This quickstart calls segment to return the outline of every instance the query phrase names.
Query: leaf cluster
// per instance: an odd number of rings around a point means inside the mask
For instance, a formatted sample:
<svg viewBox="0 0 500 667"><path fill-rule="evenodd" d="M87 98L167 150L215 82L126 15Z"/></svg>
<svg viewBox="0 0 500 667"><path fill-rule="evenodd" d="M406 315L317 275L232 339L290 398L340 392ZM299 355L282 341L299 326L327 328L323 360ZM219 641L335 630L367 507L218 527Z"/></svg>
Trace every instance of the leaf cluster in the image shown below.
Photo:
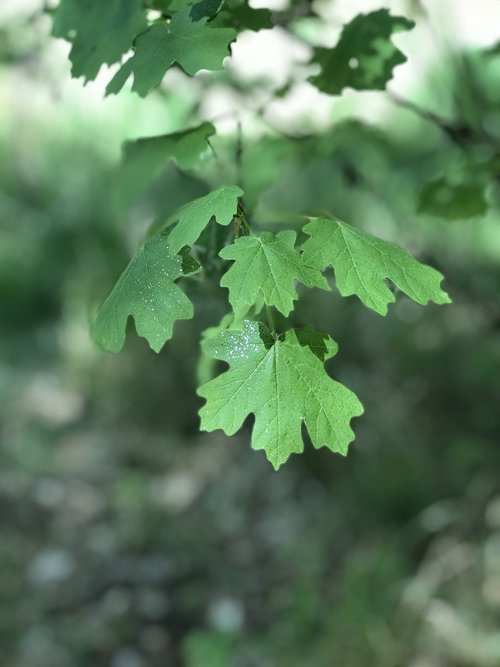
<svg viewBox="0 0 500 667"><path fill-rule="evenodd" d="M202 356L227 363L229 368L201 385L199 395L206 400L200 412L202 430L235 433L250 413L255 416L251 446L263 450L275 469L303 448L304 427L313 445L345 455L354 435L349 422L364 411L356 394L328 375L324 363L337 353L337 344L328 334L293 326L289 319L303 288L332 291L333 283L342 297L355 296L367 307L384 316L398 289L419 304L446 304L450 299L440 286L443 276L394 244L375 237L332 216L305 215L299 236L294 228L276 233L258 228L248 210L245 193L240 185L227 183L186 204L154 226L97 313L92 330L94 340L106 351L118 352L125 342L127 323L132 316L137 331L157 353L173 335L176 321L193 318L195 309L189 297L190 281L216 280L227 291L228 313L220 323L203 334ZM54 16L54 34L71 41L72 75L94 80L102 65L121 63L107 87L107 93L119 93L131 78L133 91L143 97L160 86L167 69L177 65L190 77L202 70L220 69L240 31L270 29L280 18L267 10L251 8L244 0L154 0L145 4L140 0L112 0L104 7L96 1L62 0ZM407 59L391 40L394 33L412 29L415 22L383 10L358 15L344 27L335 47L314 46L309 64L320 71L309 79L324 94L340 94L345 88L383 90L396 67ZM125 144L116 186L126 204L132 203L171 160L183 171L200 164L217 130L212 123L205 123L170 134L133 140ZM222 275L210 275L208 261L215 257L222 263ZM281 318L282 330L275 328L275 314Z"/></svg>

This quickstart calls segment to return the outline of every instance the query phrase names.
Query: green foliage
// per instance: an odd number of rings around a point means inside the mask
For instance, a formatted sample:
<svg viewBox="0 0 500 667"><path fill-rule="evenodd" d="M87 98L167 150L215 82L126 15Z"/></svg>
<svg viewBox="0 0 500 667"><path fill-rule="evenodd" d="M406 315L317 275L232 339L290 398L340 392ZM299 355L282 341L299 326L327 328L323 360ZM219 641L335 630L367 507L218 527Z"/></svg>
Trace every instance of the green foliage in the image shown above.
<svg viewBox="0 0 500 667"><path fill-rule="evenodd" d="M387 314L387 305L395 300L395 296L386 284L384 279L388 278L411 298L418 303L424 305L431 301L440 304L450 303L449 296L439 287L443 277L438 271L417 261L410 255L395 245L377 239L338 220L312 219L303 229L310 237L303 245L305 264L320 269L325 269L329 264L334 267L337 286L343 296L356 295L368 307L383 315Z"/></svg>
<svg viewBox="0 0 500 667"><path fill-rule="evenodd" d="M306 265L301 256L294 248L297 233L290 230L275 235L267 231L260 236L238 238L233 244L224 248L219 254L223 259L235 261L233 265L223 277L220 284L229 289L229 300L235 313L246 312L256 301L261 295L266 305L275 307L286 317L293 308L293 301L297 299L295 280L299 280L309 287L318 287L329 290L328 284L319 271Z"/></svg>
<svg viewBox="0 0 500 667"><path fill-rule="evenodd" d="M175 282L179 278L196 273L200 267L186 249L177 255L171 256L167 235L158 234L148 239L127 267L109 296L98 311L92 330L93 338L103 349L113 352L118 352L124 344L126 327L129 315L133 316L138 335L145 337L152 349L159 353L165 342L171 338L175 321L193 318L193 305Z"/></svg>
<svg viewBox="0 0 500 667"><path fill-rule="evenodd" d="M360 14L344 27L337 45L333 48L315 48L312 62L320 65L320 73L310 79L323 92L333 95L340 94L344 88L383 90L392 76L393 69L407 60L404 54L394 46L390 38L396 32L413 29L414 22L400 16L391 16L386 8L364 15Z"/></svg>
<svg viewBox="0 0 500 667"><path fill-rule="evenodd" d="M451 182L444 176L427 184L421 192L419 210L423 213L452 220L458 220L483 215L488 211L485 182L482 178L470 178L468 174L464 177L468 180L456 183Z"/></svg>
<svg viewBox="0 0 500 667"><path fill-rule="evenodd" d="M160 84L167 70L175 63L179 64L186 73L192 76L202 69L213 70L221 69L224 58L229 55L229 45L236 37L236 31L231 28L213 28L207 24L206 16L193 22L190 6L172 16L170 24L157 23L135 39L135 53L122 67L108 85L107 94L117 94L123 87L130 76L134 77L132 89L143 97L152 89Z"/></svg>
<svg viewBox="0 0 500 667"><path fill-rule="evenodd" d="M123 156L122 163L118 172L116 186L119 199L125 202L130 202L137 198L151 183L159 171L172 158L181 169L190 169L197 163L201 155L208 149L208 138L215 134L215 127L210 123L205 122L198 126L187 130L159 136L143 138L133 141L126 142L123 148Z"/></svg>
<svg viewBox="0 0 500 667"><path fill-rule="evenodd" d="M450 131L387 99L386 94L349 93L341 105L366 120L342 122L336 112L329 127L307 123L317 115L314 101L300 119L273 120L273 133L258 116L246 121L262 90L230 83L231 72L188 79L179 71L145 101L130 93L97 106L94 97L101 81L80 92L60 79L62 49L45 49L46 15L29 24L20 2L12 30L0 2L2 59L0 154L0 380L2 548L0 559L0 662L13 667L86 667L180 665L187 667L393 667L403 665L499 665L500 564L499 411L500 338L499 334L500 236L497 176L493 170L480 192L488 210L473 220L464 219L475 206L465 187L477 182L477 162L491 161L500 137L500 58L495 56L495 73L475 69L452 33L454 53L431 55L413 34L415 64L404 89L411 100L441 115ZM277 475L264 454L250 449L251 415L240 433L228 438L221 430L198 436L200 399L194 390L226 369L225 362L198 355L199 333L211 338L229 327L239 329L219 280L231 264L219 256L220 247L233 243L242 214L256 238L267 228L276 233L294 225L299 253L304 239L301 214L330 218L332 213L366 231L395 242L447 276L446 287L459 306L422 308L401 293L385 318L337 292L331 267L324 272L335 292L299 288L290 316L251 309L245 319L263 320L279 333L306 323L338 341L341 351L325 363L326 372L362 397L366 415L350 423L358 438L347 458L312 448L304 425L304 453L290 458ZM195 319L178 323L160 358L134 332L130 317L126 347L116 357L90 345L86 331L90 304L104 298L134 252L133 242L145 229L163 229L176 209L226 183L239 183L244 191L235 224L209 223L193 248L204 274L177 282L193 302ZM169 158L153 175L153 186L130 211L114 207L110 158L124 137L153 135L193 126L209 117L221 131L188 168ZM241 165L238 169L236 121L221 105L226 90L248 106L242 116ZM37 99L46 80L64 104L51 103L43 113ZM461 196L438 192L426 210L421 206L427 183L438 183ZM279 19L283 30L295 6L301 14L324 3L292 2ZM220 92L221 121L211 115L213 97ZM335 12L353 12L358 4L334 2ZM285 135L292 126L303 136L297 141ZM426 17L419 15L420 35L426 31ZM317 26L321 19L307 16L302 22ZM291 73L301 85L301 67ZM198 96L208 90L208 104ZM439 12L438 2L425 6Z"/></svg>
<svg viewBox="0 0 500 667"><path fill-rule="evenodd" d="M243 192L239 187L227 185L187 204L175 213L169 222L177 221L176 225L169 234L169 244L171 253L176 255L183 246L193 245L213 217L221 225L226 226L231 223L238 210L238 198L242 196Z"/></svg>
<svg viewBox="0 0 500 667"><path fill-rule="evenodd" d="M214 125L206 121L188 130L126 142L115 185L120 203L131 204L153 184L163 168L173 159L176 168L200 184L199 192L210 192L175 211L173 202L150 229L155 231L135 256L98 312L92 331L95 341L106 350L117 352L123 347L128 317L133 316L137 331L157 353L172 336L174 321L193 317L193 305L175 281L200 270L203 278L197 285L214 283L213 289L228 288L231 310L217 327L208 327L203 337L198 379L208 380L198 391L207 401L200 413L204 430L221 429L232 435L252 413L255 417L252 439L253 449L263 449L276 469L293 453L303 451L302 424L306 427L313 445L344 454L354 436L349 421L363 412L357 396L327 375L323 364L338 351L331 337L301 328L294 306L299 297L297 283L330 291L330 286L322 272L333 266L338 289L343 296L357 295L364 305L384 315L396 296L386 283L387 279L419 304L450 302L440 285L443 275L396 247L335 219L309 217L322 209L324 194L338 193L343 178L332 179L331 159L340 161L344 178L370 179L377 168L358 172L342 158L347 146L362 135L358 124L350 127L342 142L327 136L295 143L288 138L265 140L263 149L252 154L240 126L234 138L234 169L227 159L227 137L217 137L217 149L207 150L216 131ZM239 31L270 29L275 22L292 25L304 10L292 3L289 11L279 15L264 9L254 9L242 0L155 0L143 6L132 0L108 3L102 14L94 0L87 7L72 0L63 0L55 14L54 33L72 41L73 74L94 78L102 64L117 62L125 52L132 51L108 85L107 92L117 94L133 76L132 90L144 97L161 85L166 71L176 65L191 78L201 70L220 70ZM382 90L405 57L392 43L393 33L413 28L414 22L384 9L356 17L345 26L335 48L315 48L312 61L321 71L310 80L320 91L337 95L345 88ZM304 211L309 222L298 232L310 237L297 248L297 230L271 231L263 230L255 210L256 197L277 178L279 161L302 151L313 159L307 169L283 180L287 206L297 198L312 208ZM218 360L229 362L231 368L214 379ZM200 91L221 79L199 77ZM377 134L366 130L365 139L381 144ZM201 99L191 115L203 119ZM247 194L233 182L250 184ZM279 312L278 329L273 322L273 308ZM275 222L283 223L281 211Z"/></svg>
<svg viewBox="0 0 500 667"><path fill-rule="evenodd" d="M84 76L87 81L95 79L102 65L115 63L129 50L136 35L146 28L146 18L144 14L142 0L88 0L84 3L80 0L61 0L54 15L53 34L58 37L62 37L72 42L70 57L72 64L72 75L76 77Z"/></svg>
<svg viewBox="0 0 500 667"><path fill-rule="evenodd" d="M324 369L323 363L336 354L337 345L329 336L308 330L291 330L278 338L256 322L244 321L239 331L228 330L204 342L205 353L231 364L229 370L200 388L198 393L208 401L200 412L202 429L209 431L221 428L230 436L236 432L250 413L255 415L251 447L264 450L268 459L277 470L292 454L303 452L301 425L305 423L313 444L317 448L325 446L335 452L346 454L348 445L355 438L350 426L350 419L361 414L363 410L358 398L343 385L329 378Z"/></svg>
<svg viewBox="0 0 500 667"><path fill-rule="evenodd" d="M239 0L226 0L223 5L222 9L214 20L213 25L228 27L232 26L239 30L249 30L256 31L273 28L273 23L271 17L271 13L268 9L262 8L256 9L248 5L247 2Z"/></svg>

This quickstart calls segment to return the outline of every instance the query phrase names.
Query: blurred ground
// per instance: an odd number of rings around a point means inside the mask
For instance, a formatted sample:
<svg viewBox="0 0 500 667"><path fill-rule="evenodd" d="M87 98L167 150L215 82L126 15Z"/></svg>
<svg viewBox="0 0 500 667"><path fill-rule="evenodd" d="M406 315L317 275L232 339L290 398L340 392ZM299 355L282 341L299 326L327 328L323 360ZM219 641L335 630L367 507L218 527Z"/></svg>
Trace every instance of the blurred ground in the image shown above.
<svg viewBox="0 0 500 667"><path fill-rule="evenodd" d="M202 75L192 86L174 72L164 92L145 102L128 95L102 102L100 83L83 89L80 82L70 82L62 45L47 46L48 21L38 16L26 28L10 13L2 26L0 101L0 665L8 667L334 667L436 667L500 665L500 307L500 236L496 171L489 169L500 139L500 68L497 56L486 60L464 37L461 51L431 62L418 81L401 81L398 91L449 118L454 135L378 93L364 98L348 93L337 106L327 99L309 109L308 137L291 141L268 126L297 135L296 116L273 106L259 123L249 117L243 155L243 178L255 224L288 225L297 213L331 211L385 238L395 240L444 272L454 306L421 308L401 297L385 319L333 294L308 292L295 317L333 334L341 348L330 369L359 395L367 412L354 426L358 436L347 459L309 449L275 474L261 453L249 451L249 428L234 438L198 433L196 385L198 333L225 313L224 294L195 283L196 321L177 324L176 336L158 357L132 334L119 357L103 355L89 341L88 326L96 307L123 268L142 233L157 215L164 215L226 176L220 164L189 176L169 166L158 183L133 209L125 211L113 197L113 176L121 142L129 137L175 130L194 118L219 113L220 96L252 111L266 103L259 84L224 80L202 109L195 108L192 92L206 86ZM232 170L234 119L221 118L217 152ZM485 18L485 42L494 42Z"/></svg>

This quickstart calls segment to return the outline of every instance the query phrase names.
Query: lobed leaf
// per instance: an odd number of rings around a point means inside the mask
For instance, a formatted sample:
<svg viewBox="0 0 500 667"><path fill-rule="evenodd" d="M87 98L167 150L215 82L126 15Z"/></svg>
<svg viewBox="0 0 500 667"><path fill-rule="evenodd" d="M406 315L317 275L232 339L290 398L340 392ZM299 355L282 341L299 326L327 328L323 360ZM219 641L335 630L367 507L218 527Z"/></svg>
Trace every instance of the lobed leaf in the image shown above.
<svg viewBox="0 0 500 667"><path fill-rule="evenodd" d="M72 76L77 77L83 76L87 81L95 79L102 65L115 63L131 48L134 38L147 27L142 0L85 0L61 0L53 15L53 35L71 41L72 45L69 57L72 63Z"/></svg>
<svg viewBox="0 0 500 667"><path fill-rule="evenodd" d="M295 280L299 280L309 287L318 287L329 291L330 287L318 269L303 264L301 256L295 249L296 232L289 230L275 235L267 231L259 237L249 236L239 238L231 245L226 247L219 253L222 258L235 262L223 277L220 284L229 289L229 300L236 313L246 310L255 303L261 293L266 305L273 306L286 316L293 308L293 301L298 297L295 286Z"/></svg>
<svg viewBox="0 0 500 667"><path fill-rule="evenodd" d="M383 90L392 77L393 69L406 61L406 57L391 41L392 35L396 32L413 29L414 21L398 16L391 16L386 8L366 14L360 14L344 27L337 45L332 48L317 47L310 62L319 64L321 68L320 73L309 80L320 90L331 95L340 94L344 88L350 87L359 90Z"/></svg>
<svg viewBox="0 0 500 667"><path fill-rule="evenodd" d="M224 58L229 55L229 44L236 39L236 31L231 28L217 28L207 25L207 17L202 15L199 19L192 13L197 5L193 7L189 6L174 14L169 23L155 23L135 40L135 53L122 67L108 85L106 94L117 94L132 74L134 79L132 89L143 97L160 84L166 72L172 65L177 64L190 76L203 69L212 70L222 69Z"/></svg>
<svg viewBox="0 0 500 667"><path fill-rule="evenodd" d="M230 224L238 210L238 200L244 193L239 187L228 185L218 189L185 205L171 217L170 222L177 220L178 221L169 234L169 245L172 254L176 254L183 246L192 246L195 242L213 217L218 224L226 226Z"/></svg>
<svg viewBox="0 0 500 667"><path fill-rule="evenodd" d="M103 349L113 352L119 352L125 341L126 326L129 315L133 317L138 335L146 338L153 351L159 352L165 342L171 338L175 321L193 318L193 305L175 282L178 278L195 273L200 267L186 250L175 256L171 256L167 235L156 235L147 240L131 261L98 312L92 328L92 337Z"/></svg>
<svg viewBox="0 0 500 667"><path fill-rule="evenodd" d="M338 220L314 218L302 229L311 237L303 244L303 262L313 268L324 269L331 264L334 268L337 287L343 296L356 295L368 307L383 315L387 314L387 305L396 299L384 280L388 277L394 284L416 302L423 305L431 301L440 304L450 303L450 297L439 287L444 276L433 268L418 262L411 255L394 244L383 241Z"/></svg>
<svg viewBox="0 0 500 667"><path fill-rule="evenodd" d="M200 411L202 430L211 431L221 428L228 436L235 433L249 414L254 414L255 420L252 435L252 447L257 450L262 449L276 470L294 453L301 453L304 447L301 432L302 422L306 425L314 448L327 447L332 451L345 455L349 444L355 437L350 425L351 419L362 414L363 407L354 393L328 376L324 368L324 361L336 354L337 346L327 335L309 330L290 331L276 339L262 324L244 320L240 330L226 330L203 343L204 352L231 365L229 370L202 386L197 393L207 401Z"/></svg>

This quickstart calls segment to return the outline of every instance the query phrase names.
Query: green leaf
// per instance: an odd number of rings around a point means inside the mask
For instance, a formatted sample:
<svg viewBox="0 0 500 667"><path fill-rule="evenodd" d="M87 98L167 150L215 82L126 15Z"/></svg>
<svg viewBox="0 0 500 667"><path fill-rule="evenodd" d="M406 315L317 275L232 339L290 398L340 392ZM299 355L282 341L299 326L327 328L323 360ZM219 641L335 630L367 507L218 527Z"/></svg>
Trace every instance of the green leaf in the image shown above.
<svg viewBox="0 0 500 667"><path fill-rule="evenodd" d="M217 374L216 370L217 362L213 357L205 353L203 342L216 337L223 331L229 328L241 328L243 317L238 321L232 311L223 316L219 324L209 327L202 332L202 339L201 352L198 361L196 374L198 385L204 384L214 378Z"/></svg>
<svg viewBox="0 0 500 667"><path fill-rule="evenodd" d="M199 20L193 21L191 13L195 8L187 7L173 16L169 24L159 23L152 25L148 31L141 34L135 41L135 53L122 67L108 85L106 94L117 94L132 73L134 77L132 89L143 97L152 89L160 84L167 70L175 63L179 64L186 73L192 76L201 69L214 70L222 69L224 58L229 55L229 45L236 37L236 31L230 28L213 28L207 24L207 18L203 17Z"/></svg>
<svg viewBox="0 0 500 667"><path fill-rule="evenodd" d="M198 2L194 2L191 0L187 0L189 8L189 14L192 21L199 21L205 18L209 19L217 14L222 4L222 0L201 0ZM186 1L186 0L176 0L179 4ZM179 5L178 12L183 8ZM176 4L175 0L174 0L174 4Z"/></svg>
<svg viewBox="0 0 500 667"><path fill-rule="evenodd" d="M402 52L394 46L391 36L396 32L412 29L416 23L403 17L390 15L386 8L366 14L360 14L344 27L337 45L332 48L319 47L314 50L312 62L321 65L321 72L309 80L320 90L331 95L340 94L344 88L350 87L359 90L383 90L392 76L393 70L396 66L405 62L406 58Z"/></svg>
<svg viewBox="0 0 500 667"><path fill-rule="evenodd" d="M485 215L489 207L486 190L487 180L476 173L470 173L469 177L461 182L453 183L443 176L425 186L420 195L419 212L451 220L465 220L476 216Z"/></svg>
<svg viewBox="0 0 500 667"><path fill-rule="evenodd" d="M187 8L189 11L189 15L192 21L198 21L203 18L210 18L217 14L219 10L223 0L198 0L198 2L195 0L163 0L163 6L162 10L167 14L172 15L176 13L185 11Z"/></svg>
<svg viewBox="0 0 500 667"><path fill-rule="evenodd" d="M271 19L272 14L270 10L265 8L254 8L249 6L247 2L242 2L239 0L226 0L223 5L222 9L212 22L212 25L219 27L235 27L238 31L245 30L259 31L265 29L272 29L274 25Z"/></svg>
<svg viewBox="0 0 500 667"><path fill-rule="evenodd" d="M167 235L156 235L148 239L130 262L109 296L99 310L92 328L92 334L94 341L107 351L118 352L124 344L127 320L130 315L134 318L138 335L146 338L153 351L159 352L165 342L171 338L175 321L193 318L193 305L174 281L183 276L195 273L200 267L185 249L173 258L170 253Z"/></svg>
<svg viewBox="0 0 500 667"><path fill-rule="evenodd" d="M172 254L176 254L183 246L192 246L213 217L221 225L229 225L238 209L238 198L242 196L243 192L239 187L227 185L218 189L185 205L170 218L170 222L178 220L176 225L169 234L169 243Z"/></svg>
<svg viewBox="0 0 500 667"><path fill-rule="evenodd" d="M150 185L159 171L170 159L174 159L181 169L190 169L196 165L202 153L207 150L209 137L215 134L215 127L210 123L205 122L198 126L184 131L158 136L143 138L125 143L123 149L123 158L119 171L116 185L119 197L127 203L132 202Z"/></svg>
<svg viewBox="0 0 500 667"><path fill-rule="evenodd" d="M77 77L84 76L87 81L95 79L102 65L115 63L131 48L135 36L147 27L142 0L69 0L62 0L54 13L53 34L57 37L61 37L73 42L69 57L72 63L72 76Z"/></svg>
<svg viewBox="0 0 500 667"><path fill-rule="evenodd" d="M362 406L355 394L328 376L324 368L324 361L336 354L337 346L328 336L308 330L298 331L292 330L276 339L260 324L245 320L240 331L228 330L221 332L216 338L207 340L203 344L205 352L230 364L230 369L201 387L198 392L207 401L200 411L202 430L211 431L221 428L228 436L235 433L249 414L254 413L255 419L252 436L252 448L264 449L268 459L277 470L292 454L303 452L301 425L305 423L314 447L326 447L345 456L349 443L355 438L349 421L363 412Z"/></svg>
<svg viewBox="0 0 500 667"><path fill-rule="evenodd" d="M423 305L431 301L439 304L450 303L450 297L439 287L443 276L436 270L420 263L409 254L394 244L383 241L338 220L315 218L302 229L311 237L303 244L303 262L313 268L324 269L329 265L334 267L337 287L343 296L356 295L368 307L383 315L387 314L387 304L395 301L395 296L384 281L388 277L394 284L416 302Z"/></svg>
<svg viewBox="0 0 500 667"><path fill-rule="evenodd" d="M275 307L286 317L293 308L293 301L298 298L294 280L299 280L309 287L319 287L328 291L328 283L317 269L303 264L301 256L295 249L296 232L289 230L275 235L267 231L259 237L249 236L239 238L231 245L223 249L219 254L224 260L234 260L234 264L221 279L221 286L229 288L229 300L235 312L241 312L254 304L261 293L266 304Z"/></svg>

